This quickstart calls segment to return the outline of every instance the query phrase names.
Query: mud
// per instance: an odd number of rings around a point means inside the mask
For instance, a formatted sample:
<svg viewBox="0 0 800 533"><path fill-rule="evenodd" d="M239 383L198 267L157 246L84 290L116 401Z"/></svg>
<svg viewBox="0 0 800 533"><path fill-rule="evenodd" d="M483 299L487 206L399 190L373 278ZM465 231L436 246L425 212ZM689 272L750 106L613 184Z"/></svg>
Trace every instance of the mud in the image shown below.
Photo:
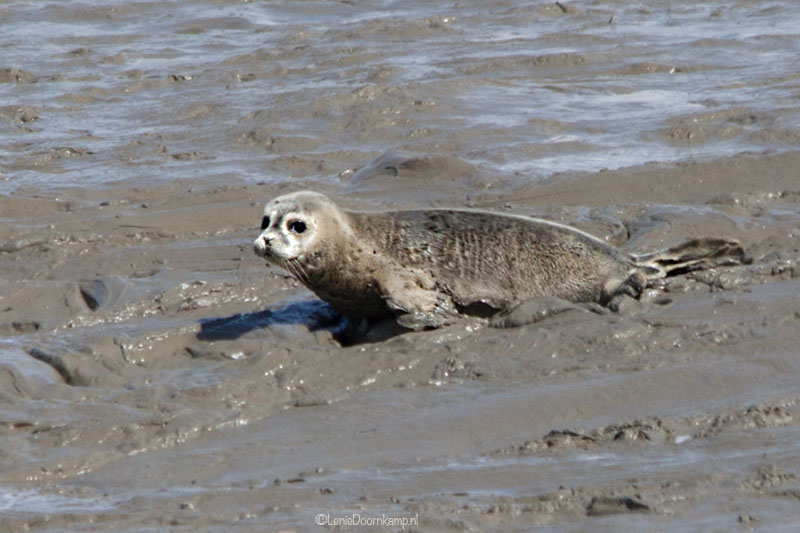
<svg viewBox="0 0 800 533"><path fill-rule="evenodd" d="M413 529L426 531L564 529L790 529L796 522L800 428L800 152L796 151L799 76L784 59L798 54L793 2L624 5L583 2L495 4L491 8L405 3L372 10L345 3L241 4L237 2L79 3L69 7L12 2L3 6L5 64L0 66L0 495L0 529L48 531L314 530L317 516L415 518ZM254 257L251 247L267 199L300 188L318 189L350 208L471 206L543 217L577 226L631 251L650 251L703 235L740 239L751 263L671 277L615 312L593 313L578 307L530 308L538 322L520 327L471 318L439 330L399 334L389 328L353 339L345 320L284 272Z"/></svg>

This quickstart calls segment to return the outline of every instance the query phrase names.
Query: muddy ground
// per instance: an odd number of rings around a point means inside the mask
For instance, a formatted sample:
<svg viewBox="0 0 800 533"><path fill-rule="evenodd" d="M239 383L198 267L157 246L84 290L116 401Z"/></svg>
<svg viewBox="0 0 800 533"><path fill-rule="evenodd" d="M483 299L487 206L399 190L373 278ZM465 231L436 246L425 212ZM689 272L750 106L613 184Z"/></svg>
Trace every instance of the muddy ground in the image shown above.
<svg viewBox="0 0 800 533"><path fill-rule="evenodd" d="M4 63L0 70L0 529L48 531L305 531L351 517L409 519L406 529L433 531L527 530L537 525L570 530L795 528L800 493L800 176L799 77L792 62L800 42L786 22L797 7L787 2L654 2L645 7L612 2L494 2L488 7L406 2L359 9L350 3L128 2L49 4L9 2L0 9ZM354 210L454 205L533 215L575 225L628 250L651 251L704 235L740 239L751 263L672 277L615 313L564 312L528 326L498 330L473 317L442 329L342 345L343 319L282 270L264 265L251 251L266 200L297 189L319 189ZM401 524L374 524L360 529L398 530Z"/></svg>
<svg viewBox="0 0 800 533"><path fill-rule="evenodd" d="M2 485L26 503L4 512L3 528L95 526L113 529L171 525L199 527L236 523L306 530L317 513L418 516L422 529L509 528L561 524L583 527L767 524L788 526L796 517L800 318L799 190L792 190L800 153L744 157L704 164L647 166L531 187L530 195L496 200L495 209L546 216L578 225L633 249L655 249L696 235L724 235L742 240L753 264L679 276L616 313L567 312L526 327L495 330L476 318L439 330L399 335L383 342L341 346L334 336L340 318L284 272L264 264L250 252L262 201L281 191L275 186L175 183L157 188L115 187L106 191L63 190L56 194L5 197L0 206L11 222L3 224L0 320L3 334L2 393ZM615 189L622 196L612 208L604 204ZM669 202L655 205L649 195L661 193ZM640 195L630 183L651 183Z"/></svg>

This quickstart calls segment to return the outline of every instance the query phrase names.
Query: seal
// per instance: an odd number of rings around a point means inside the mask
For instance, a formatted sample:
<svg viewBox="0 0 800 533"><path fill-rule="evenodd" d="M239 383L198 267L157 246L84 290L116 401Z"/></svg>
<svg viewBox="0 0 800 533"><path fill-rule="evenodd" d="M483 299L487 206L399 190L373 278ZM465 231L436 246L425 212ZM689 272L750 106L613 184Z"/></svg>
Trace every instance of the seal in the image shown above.
<svg viewBox="0 0 800 533"><path fill-rule="evenodd" d="M479 210L439 209L380 212L356 212L344 210L325 195L310 191L301 191L274 198L264 208L260 234L253 244L255 253L275 265L283 267L317 295L345 315L376 321L394 316L401 326L416 330L442 326L462 315L492 316L533 298L555 298L575 303L592 302L615 309L620 299L627 295L637 299L650 282L669 275L712 266L741 263L745 257L741 244L734 240L711 238L695 239L655 253L637 255L620 250L581 230L546 220Z"/></svg>

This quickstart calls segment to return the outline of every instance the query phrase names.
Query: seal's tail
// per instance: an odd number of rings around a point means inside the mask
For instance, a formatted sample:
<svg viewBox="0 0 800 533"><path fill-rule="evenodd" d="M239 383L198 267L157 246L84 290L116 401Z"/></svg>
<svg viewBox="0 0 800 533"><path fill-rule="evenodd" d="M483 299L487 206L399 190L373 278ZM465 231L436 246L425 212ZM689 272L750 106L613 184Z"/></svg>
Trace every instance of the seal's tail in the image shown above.
<svg viewBox="0 0 800 533"><path fill-rule="evenodd" d="M690 240L676 246L656 252L647 254L633 255L638 266L643 267L647 277L656 279L691 271L719 266L745 264L746 260L743 246L737 241L729 239L709 238L700 238Z"/></svg>

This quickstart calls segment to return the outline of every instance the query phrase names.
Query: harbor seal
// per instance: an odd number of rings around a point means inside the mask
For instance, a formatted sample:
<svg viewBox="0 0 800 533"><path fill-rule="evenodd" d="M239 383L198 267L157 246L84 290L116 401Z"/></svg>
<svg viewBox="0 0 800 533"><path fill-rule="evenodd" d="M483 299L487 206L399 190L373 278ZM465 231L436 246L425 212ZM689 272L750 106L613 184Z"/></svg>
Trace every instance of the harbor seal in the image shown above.
<svg viewBox="0 0 800 533"><path fill-rule="evenodd" d="M291 272L297 279L344 315L376 321L394 316L401 326L415 330L439 327L464 314L489 317L533 298L553 297L575 303L592 302L613 308L623 296L639 297L648 282L675 273L724 264L740 263L745 255L742 246L735 240L709 238L692 240L660 252L637 255L624 252L587 233L565 225L541 219L476 210L438 209L380 212L356 212L344 210L323 194L302 190L273 199L264 208L260 234L254 243L255 254Z"/></svg>

